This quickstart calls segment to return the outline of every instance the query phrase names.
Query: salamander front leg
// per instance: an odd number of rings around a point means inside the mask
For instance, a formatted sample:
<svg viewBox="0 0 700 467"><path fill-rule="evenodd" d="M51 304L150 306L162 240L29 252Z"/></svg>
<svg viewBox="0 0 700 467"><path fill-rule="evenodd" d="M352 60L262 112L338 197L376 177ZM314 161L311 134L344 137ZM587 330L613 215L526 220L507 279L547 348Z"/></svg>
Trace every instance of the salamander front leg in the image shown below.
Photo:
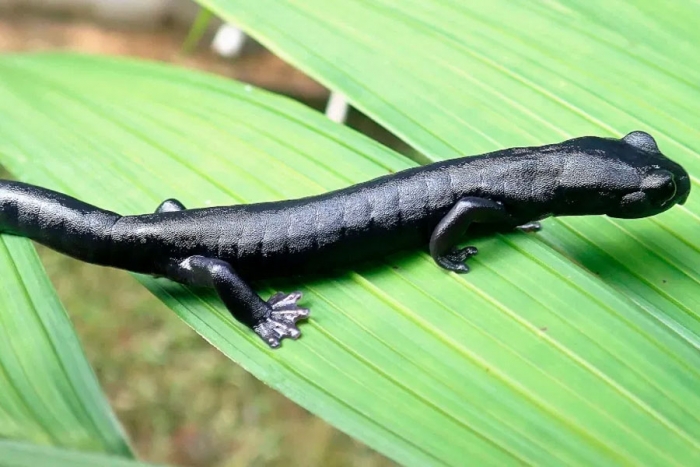
<svg viewBox="0 0 700 467"><path fill-rule="evenodd" d="M469 271L469 267L463 261L477 254L478 250L474 247L470 246L460 249L455 248L470 224L474 222L483 223L513 223L512 219L501 203L484 198L472 197L466 197L459 200L441 220L433 231L429 245L431 256L438 265L448 270L459 273L465 273Z"/></svg>
<svg viewBox="0 0 700 467"><path fill-rule="evenodd" d="M155 213L173 212L178 211L186 210L185 206L182 203L175 199L167 199L160 204L156 210Z"/></svg>
<svg viewBox="0 0 700 467"><path fill-rule="evenodd" d="M238 276L230 264L224 261L200 256L193 256L173 265L168 272L168 277L179 282L191 285L214 288L227 308L236 319L250 328L272 348L279 347L281 338L289 337L296 340L301 334L295 324L299 320L309 317L309 309L296 307L297 302L302 296L301 291L288 294L277 292L266 303L253 291L251 287Z"/></svg>

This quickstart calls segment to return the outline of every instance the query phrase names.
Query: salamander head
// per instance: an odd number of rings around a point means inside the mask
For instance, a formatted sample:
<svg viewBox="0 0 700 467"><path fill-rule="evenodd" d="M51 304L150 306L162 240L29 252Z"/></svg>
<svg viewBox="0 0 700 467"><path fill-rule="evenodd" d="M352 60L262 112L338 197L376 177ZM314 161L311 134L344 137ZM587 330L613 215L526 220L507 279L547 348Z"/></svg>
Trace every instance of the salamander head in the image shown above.
<svg viewBox="0 0 700 467"><path fill-rule="evenodd" d="M688 198L691 187L689 175L682 167L665 156L661 153L656 142L652 136L642 131L635 131L628 134L620 140L622 145L615 154L620 162L632 169L638 176L633 186L627 186L614 207L606 213L609 217L624 218L637 218L650 216L663 212L677 204L683 204Z"/></svg>

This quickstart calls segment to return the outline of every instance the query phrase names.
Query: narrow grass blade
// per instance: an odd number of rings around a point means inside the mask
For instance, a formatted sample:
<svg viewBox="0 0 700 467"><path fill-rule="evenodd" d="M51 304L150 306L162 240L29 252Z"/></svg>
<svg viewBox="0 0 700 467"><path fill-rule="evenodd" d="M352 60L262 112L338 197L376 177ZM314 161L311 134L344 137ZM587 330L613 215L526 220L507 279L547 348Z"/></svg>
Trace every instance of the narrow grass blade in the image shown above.
<svg viewBox="0 0 700 467"><path fill-rule="evenodd" d="M5 467L123 467L157 467L153 464L148 464L111 455L88 453L52 447L35 445L4 440L0 440L0 466Z"/></svg>
<svg viewBox="0 0 700 467"><path fill-rule="evenodd" d="M0 395L0 438L12 438L88 451L101 451L128 457L131 453L125 437L108 404L88 363L70 322L43 270L35 251L28 240L0 235ZM0 463L6 458L0 455Z"/></svg>

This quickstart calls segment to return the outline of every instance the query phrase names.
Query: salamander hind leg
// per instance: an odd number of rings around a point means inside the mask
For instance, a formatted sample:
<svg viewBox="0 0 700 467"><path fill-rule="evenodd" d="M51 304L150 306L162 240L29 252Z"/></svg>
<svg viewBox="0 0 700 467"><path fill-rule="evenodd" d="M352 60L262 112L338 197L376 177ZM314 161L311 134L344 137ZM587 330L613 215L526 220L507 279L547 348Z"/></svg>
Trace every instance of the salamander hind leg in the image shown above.
<svg viewBox="0 0 700 467"><path fill-rule="evenodd" d="M175 199L167 199L161 203L158 207L155 212L156 214L160 213L181 211L186 209L182 203Z"/></svg>
<svg viewBox="0 0 700 467"><path fill-rule="evenodd" d="M260 298L245 281L240 278L229 263L221 260L199 256L194 256L173 264L168 271L168 277L182 283L197 286L214 288L233 317L251 329L272 348L278 348L281 340L286 337L297 339L301 334L295 323L309 316L309 310L296 305L302 295L299 291L286 294L279 292L274 294L267 302Z"/></svg>

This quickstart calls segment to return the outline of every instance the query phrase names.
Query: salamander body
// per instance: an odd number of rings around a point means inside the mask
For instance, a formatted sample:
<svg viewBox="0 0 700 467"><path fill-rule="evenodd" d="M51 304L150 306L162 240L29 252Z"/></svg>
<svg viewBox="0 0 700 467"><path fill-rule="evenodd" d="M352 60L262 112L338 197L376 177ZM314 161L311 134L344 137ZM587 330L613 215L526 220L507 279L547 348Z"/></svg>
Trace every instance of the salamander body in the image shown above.
<svg viewBox="0 0 700 467"><path fill-rule="evenodd" d="M449 160L407 170L320 195L291 200L242 205L188 209L174 199L163 202L153 214L126 216L103 210L63 194L20 182L0 181L0 232L28 237L51 248L87 262L170 278L181 283L215 288L233 316L250 327L272 347L278 347L280 338L300 336L296 321L308 316L308 310L295 305L301 293L276 294L265 302L247 285L250 280L330 270L395 252L427 246L438 265L453 272L468 272L465 260L476 253L475 247L456 248L470 224L479 224L499 231L521 227L525 230L540 229L537 221L551 216L604 215L621 218L634 218L655 215L685 201L690 193L690 178L683 168L662 154L653 138L645 132L633 132L621 139L584 137L539 147L511 148L482 155Z"/></svg>

